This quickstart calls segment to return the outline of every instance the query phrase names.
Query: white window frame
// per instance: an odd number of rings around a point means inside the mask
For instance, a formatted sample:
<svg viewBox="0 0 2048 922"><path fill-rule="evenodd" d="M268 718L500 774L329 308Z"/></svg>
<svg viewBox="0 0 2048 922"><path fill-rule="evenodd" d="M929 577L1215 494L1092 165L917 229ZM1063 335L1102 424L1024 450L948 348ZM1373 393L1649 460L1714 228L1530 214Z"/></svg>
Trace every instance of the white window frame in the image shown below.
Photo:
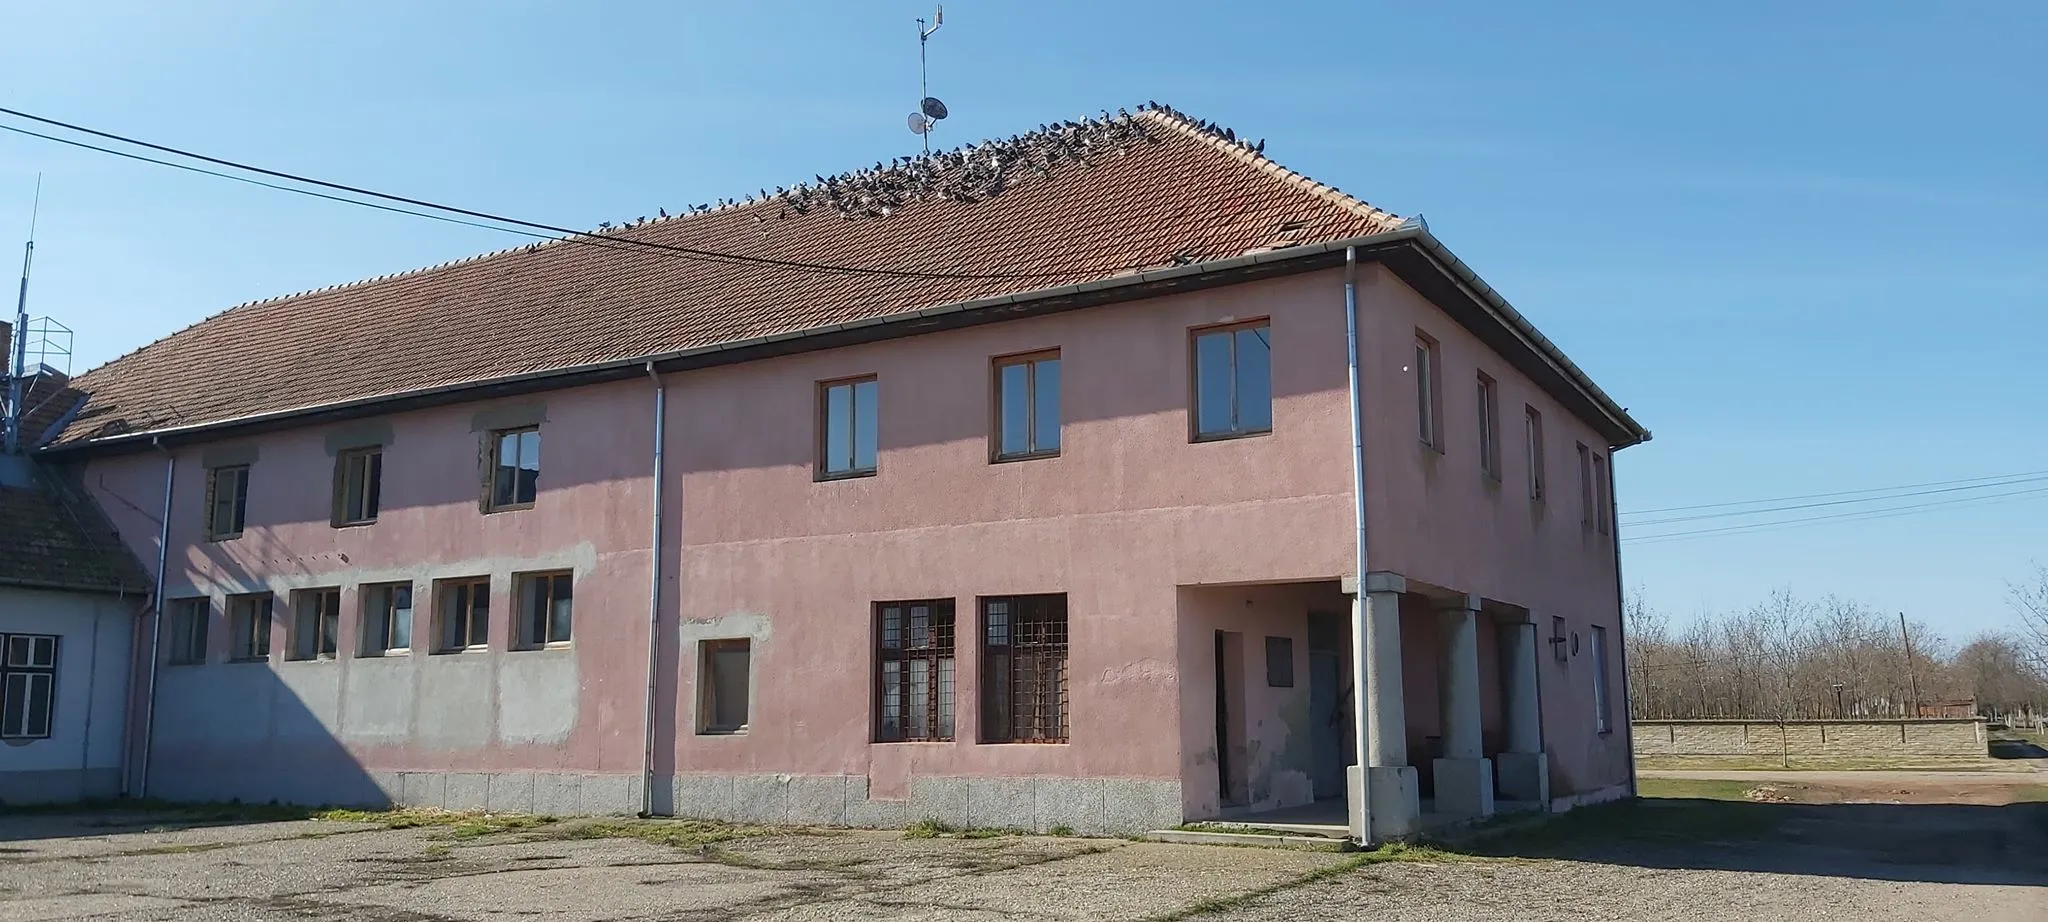
<svg viewBox="0 0 2048 922"><path fill-rule="evenodd" d="M361 614L360 628L362 633L359 656L403 655L410 652L414 619L416 615L417 591L411 582L370 583L359 587ZM400 609L406 612L404 636L397 636L396 614ZM404 591L406 605L396 605L395 594L400 590Z"/></svg>
<svg viewBox="0 0 2048 922"><path fill-rule="evenodd" d="M1437 341L1418 330L1415 335L1415 367L1418 420L1418 434L1422 445L1441 452L1444 446L1439 388L1440 382L1440 347Z"/></svg>
<svg viewBox="0 0 2048 922"><path fill-rule="evenodd" d="M572 571L558 570L514 574L516 649L528 650L567 646L572 642L574 625L574 580ZM534 614L531 610L536 593L544 590L548 593L546 610L539 615L539 632L535 633ZM565 613L568 617L561 619L566 632L559 638L554 637L559 617ZM556 581L561 581L559 596Z"/></svg>
<svg viewBox="0 0 2048 922"><path fill-rule="evenodd" d="M1502 463L1499 434L1499 386L1495 379L1483 372L1479 372L1476 379L1477 385L1476 401L1478 405L1479 447L1482 470L1495 481L1502 478Z"/></svg>
<svg viewBox="0 0 2048 922"><path fill-rule="evenodd" d="M294 661L332 660L338 658L340 646L341 594L339 587L321 587L294 591L292 619L287 639L286 659Z"/></svg>

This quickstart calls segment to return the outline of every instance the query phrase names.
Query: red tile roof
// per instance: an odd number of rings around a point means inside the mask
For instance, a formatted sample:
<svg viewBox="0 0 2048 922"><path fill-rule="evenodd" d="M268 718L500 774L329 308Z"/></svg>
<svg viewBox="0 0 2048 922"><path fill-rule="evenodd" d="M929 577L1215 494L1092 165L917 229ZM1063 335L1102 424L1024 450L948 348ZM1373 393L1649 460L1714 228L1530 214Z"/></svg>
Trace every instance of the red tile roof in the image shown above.
<svg viewBox="0 0 2048 922"><path fill-rule="evenodd" d="M1137 270L1230 257L1265 248L1323 242L1394 230L1401 219L1276 165L1236 136L1166 109L1047 126L1028 134L851 173L739 202L597 232L591 237L516 248L435 267L237 306L77 377L71 385L91 396L58 444L225 420L791 333L980 298L1103 279ZM633 242L775 260L910 273L819 271L753 261L698 258Z"/></svg>

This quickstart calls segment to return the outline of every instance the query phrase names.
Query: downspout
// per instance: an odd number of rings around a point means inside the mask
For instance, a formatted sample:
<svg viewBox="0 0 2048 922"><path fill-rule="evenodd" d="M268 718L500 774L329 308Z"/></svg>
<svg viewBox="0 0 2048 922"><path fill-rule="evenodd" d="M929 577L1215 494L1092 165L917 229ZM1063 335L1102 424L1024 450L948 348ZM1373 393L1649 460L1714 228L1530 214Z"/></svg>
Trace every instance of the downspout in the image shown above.
<svg viewBox="0 0 2048 922"><path fill-rule="evenodd" d="M659 655L659 622L662 564L665 409L665 388L653 362L649 360L644 367L654 387L652 478L648 653L643 721L643 750L641 816L654 816L654 790L656 744L655 717Z"/></svg>
<svg viewBox="0 0 2048 922"><path fill-rule="evenodd" d="M1619 544L1618 504L1614 488L1616 451L1610 448L1608 456L1606 484L1611 545L1614 563L1617 606L1616 634L1621 676L1620 686L1623 693L1622 738L1627 756L1629 795L1639 797L1636 757L1633 748L1632 699L1629 682L1626 624L1626 602Z"/></svg>
<svg viewBox="0 0 2048 922"><path fill-rule="evenodd" d="M166 455L164 501L160 527L158 563L152 605L153 610L148 648L148 674L137 773L132 789L137 799L146 798L148 789L147 775L152 747L157 683L160 666L160 643L164 612L164 599L176 458L174 454L163 447L160 438L152 438L152 445Z"/></svg>
<svg viewBox="0 0 2048 922"><path fill-rule="evenodd" d="M1365 583L1367 571L1367 541L1363 442L1362 433L1362 403L1356 286L1356 246L1347 246L1345 252L1344 296L1347 337L1347 362L1351 443L1352 492L1355 532L1354 572L1357 585L1352 607L1351 630L1355 763L1360 775L1358 812L1361 819L1359 833L1360 845L1370 843L1370 780L1368 766L1368 721L1365 705L1365 686L1354 678L1363 675L1368 663L1365 636Z"/></svg>

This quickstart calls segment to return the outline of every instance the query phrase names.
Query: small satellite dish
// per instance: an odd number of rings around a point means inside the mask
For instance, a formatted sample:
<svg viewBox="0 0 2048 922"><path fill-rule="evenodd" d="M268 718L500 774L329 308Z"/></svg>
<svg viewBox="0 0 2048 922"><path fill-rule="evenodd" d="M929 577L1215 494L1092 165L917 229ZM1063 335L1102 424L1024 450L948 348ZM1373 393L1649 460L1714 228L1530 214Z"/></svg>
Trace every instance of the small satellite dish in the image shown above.
<svg viewBox="0 0 2048 922"><path fill-rule="evenodd" d="M939 120L947 117L948 111L944 103L935 97L925 97L921 102L920 106L921 114L933 120Z"/></svg>
<svg viewBox="0 0 2048 922"><path fill-rule="evenodd" d="M912 133L922 135L927 133L932 128L932 120L922 113L915 112L908 115L907 121L909 129Z"/></svg>

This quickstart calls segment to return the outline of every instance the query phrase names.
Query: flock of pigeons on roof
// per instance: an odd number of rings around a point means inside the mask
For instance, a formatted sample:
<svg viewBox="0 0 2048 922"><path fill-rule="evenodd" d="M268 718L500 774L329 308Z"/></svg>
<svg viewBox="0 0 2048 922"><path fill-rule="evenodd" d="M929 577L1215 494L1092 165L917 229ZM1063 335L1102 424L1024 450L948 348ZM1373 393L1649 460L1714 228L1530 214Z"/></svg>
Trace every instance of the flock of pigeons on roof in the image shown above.
<svg viewBox="0 0 2048 922"><path fill-rule="evenodd" d="M1040 125L1036 131L915 157L905 157L831 177L815 176L815 182L761 191L751 200L725 200L686 208L679 216L698 215L737 205L779 204L777 221L829 209L849 220L886 217L912 201L938 199L971 204L1001 195L1014 182L1032 179L1054 179L1056 171L1069 165L1090 169L1101 159L1127 156L1133 145L1158 143L1147 120L1121 108L1113 115L1105 110L1099 117ZM1193 119L1165 105L1149 101L1138 110L1162 112L1187 126L1256 155L1264 154L1264 139L1254 142L1212 122ZM618 224L601 223L599 233L623 230L672 216L664 207L654 219L644 216ZM757 223L769 220L764 210L754 216Z"/></svg>

